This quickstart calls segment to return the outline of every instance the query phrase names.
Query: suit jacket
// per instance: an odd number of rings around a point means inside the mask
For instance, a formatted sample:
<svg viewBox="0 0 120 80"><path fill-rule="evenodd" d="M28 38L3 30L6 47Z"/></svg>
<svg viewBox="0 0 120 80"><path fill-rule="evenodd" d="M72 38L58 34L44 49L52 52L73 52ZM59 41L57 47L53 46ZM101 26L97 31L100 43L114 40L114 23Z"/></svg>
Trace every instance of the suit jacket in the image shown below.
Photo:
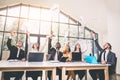
<svg viewBox="0 0 120 80"><path fill-rule="evenodd" d="M53 47L52 46L51 41L52 43L52 39L49 38L48 41L48 54L50 54L51 55L49 59L50 60L54 60L56 52L56 49ZM62 56L62 52L60 51L59 50L58 57L59 62Z"/></svg>
<svg viewBox="0 0 120 80"><path fill-rule="evenodd" d="M21 60L22 58L26 58L26 55L24 50L20 49L18 57L17 58L18 48L16 46L12 45L11 44L11 40L13 39L8 39L7 44L8 49L10 50L10 54L8 60L12 59L16 59Z"/></svg>
<svg viewBox="0 0 120 80"><path fill-rule="evenodd" d="M111 51L109 51L107 57L107 64L111 64L111 66L109 66L109 74L114 74L115 73L116 61L116 57L115 53L114 53ZM101 62L102 53L106 50L104 49L102 49L98 42L98 40L95 40L96 47L97 47L100 52L99 56L98 57L98 62Z"/></svg>

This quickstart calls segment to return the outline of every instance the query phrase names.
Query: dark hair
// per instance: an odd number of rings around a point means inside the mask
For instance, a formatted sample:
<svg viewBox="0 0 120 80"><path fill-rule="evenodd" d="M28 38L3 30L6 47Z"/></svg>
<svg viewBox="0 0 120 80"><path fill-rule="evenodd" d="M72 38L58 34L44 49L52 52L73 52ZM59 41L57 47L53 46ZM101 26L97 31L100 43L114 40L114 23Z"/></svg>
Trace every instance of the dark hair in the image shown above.
<svg viewBox="0 0 120 80"><path fill-rule="evenodd" d="M61 46L60 42L57 42L56 45L56 49L60 49L61 47Z"/></svg>
<svg viewBox="0 0 120 80"><path fill-rule="evenodd" d="M109 43L105 43L109 45L109 48L111 51L112 47L110 43Z"/></svg>
<svg viewBox="0 0 120 80"><path fill-rule="evenodd" d="M74 51L76 51L78 43L75 45ZM79 48L79 52L81 52L81 48ZM79 43L79 45L80 45L80 44Z"/></svg>
<svg viewBox="0 0 120 80"><path fill-rule="evenodd" d="M38 45L37 50L39 51L40 44L38 43L37 42ZM35 42L32 46L33 49L35 44Z"/></svg>

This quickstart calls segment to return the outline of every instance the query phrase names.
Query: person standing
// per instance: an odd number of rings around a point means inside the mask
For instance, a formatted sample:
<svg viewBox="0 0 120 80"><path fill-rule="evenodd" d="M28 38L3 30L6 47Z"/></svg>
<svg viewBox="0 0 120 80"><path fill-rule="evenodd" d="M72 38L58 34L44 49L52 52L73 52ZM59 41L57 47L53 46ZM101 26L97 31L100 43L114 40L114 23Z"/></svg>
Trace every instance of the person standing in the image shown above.
<svg viewBox="0 0 120 80"><path fill-rule="evenodd" d="M12 35L13 37L15 33L16 32L12 31L11 30L10 35L7 41L7 46L10 51L10 56L9 54L8 60L18 60L25 61L26 59L26 54L24 50L20 48L24 45L23 44L21 41L18 41L16 44L16 46L11 44L12 39ZM10 77L15 77L15 80L20 80L22 77L24 73L24 71L17 71L15 72L4 72L4 80L10 80Z"/></svg>
<svg viewBox="0 0 120 80"><path fill-rule="evenodd" d="M114 53L111 51L112 47L110 43L106 43L102 46L104 47L102 49L101 46L99 44L97 38L96 40L96 36L94 32L91 32L91 34L94 40L96 46L100 52L99 56L98 57L98 62L102 64L112 64L108 67L109 71L108 69L109 73L109 77L110 76L109 80L116 80L115 77L114 77L111 75L115 73L116 60L116 56L115 53ZM91 76L93 80L97 80L97 75L96 74L100 75L99 76L99 79L101 80L105 80L104 71L102 70L91 70L89 71Z"/></svg>

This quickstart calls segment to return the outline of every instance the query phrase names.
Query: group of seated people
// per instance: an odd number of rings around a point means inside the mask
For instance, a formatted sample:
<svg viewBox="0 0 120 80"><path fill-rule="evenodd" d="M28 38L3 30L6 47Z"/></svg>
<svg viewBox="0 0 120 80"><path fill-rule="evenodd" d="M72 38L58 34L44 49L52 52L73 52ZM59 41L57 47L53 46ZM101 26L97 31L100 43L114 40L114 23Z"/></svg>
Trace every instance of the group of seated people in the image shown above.
<svg viewBox="0 0 120 80"><path fill-rule="evenodd" d="M48 53L50 56L48 60L57 60L63 62L77 61L81 61L82 60L81 56L86 50L85 51L81 51L81 47L79 43L76 44L73 53L70 48L69 43L64 46L63 51L60 51L61 45L58 41L56 44L54 49L54 47L52 47L52 39L53 35L50 35L48 38ZM112 46L111 47L110 43L106 43L103 47L103 50L98 43L98 42L95 36L95 33L91 32L91 34L95 42L96 46L100 52L98 59L98 62L101 62L101 64L111 64L111 66L109 66L109 73L110 79L108 80L116 80L114 76L112 75L115 74L115 67L116 61L115 63L116 59L115 61L116 58L115 53L114 54L111 50ZM21 48L23 44L21 41L18 41L16 45L17 46L11 45L11 42L12 38L11 36L15 36L14 35L14 32L9 33L12 35L8 38L7 45L7 46L10 51L10 55L8 59L8 60L12 59L16 59L24 61L28 60L26 58L27 55L25 51L21 49ZM19 71L15 72L4 72L4 80L10 80L10 77L13 77L14 75L15 79L13 80L21 80L24 73L24 71ZM85 70L76 70L74 71L67 71L66 74L68 75L67 80L69 80L69 79L71 76L73 80L76 80L76 77L74 76L78 75L79 79L82 80L85 75ZM99 79L101 80L105 80L104 71L102 70L90 70L89 72L93 80L97 80L97 76L99 75ZM33 80L37 80L37 79L40 73L41 75L42 73L42 71L26 71L26 75L31 75L31 76ZM43 48L41 49L39 49L39 45L38 43L34 43L32 48L34 49L31 51L39 51L41 52ZM56 74L59 75L59 80L62 80L62 74L61 69L57 68L56 68ZM52 80L52 71L48 71L48 80ZM74 53L74 58L73 56Z"/></svg>

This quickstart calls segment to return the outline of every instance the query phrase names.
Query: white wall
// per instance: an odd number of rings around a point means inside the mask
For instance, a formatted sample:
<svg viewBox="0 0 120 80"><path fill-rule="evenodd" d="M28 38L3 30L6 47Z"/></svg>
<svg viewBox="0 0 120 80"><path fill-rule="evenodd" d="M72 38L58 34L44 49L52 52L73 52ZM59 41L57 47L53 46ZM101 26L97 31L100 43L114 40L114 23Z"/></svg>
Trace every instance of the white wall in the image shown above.
<svg viewBox="0 0 120 80"><path fill-rule="evenodd" d="M108 17L108 39L111 44L112 44L112 50L116 53L117 59L117 73L120 74L120 64L119 66L120 60L119 62L120 58L120 14L119 13L109 12Z"/></svg>

